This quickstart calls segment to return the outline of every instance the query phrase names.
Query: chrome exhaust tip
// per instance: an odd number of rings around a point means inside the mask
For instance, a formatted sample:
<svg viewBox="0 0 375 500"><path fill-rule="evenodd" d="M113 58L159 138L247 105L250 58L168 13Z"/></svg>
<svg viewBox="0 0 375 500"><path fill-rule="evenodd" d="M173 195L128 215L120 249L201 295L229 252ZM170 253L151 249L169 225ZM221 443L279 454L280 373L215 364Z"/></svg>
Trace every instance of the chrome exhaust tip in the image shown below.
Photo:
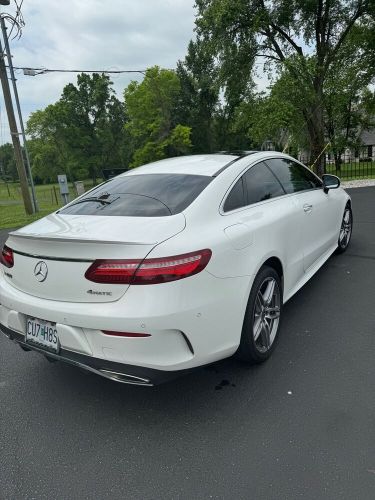
<svg viewBox="0 0 375 500"><path fill-rule="evenodd" d="M112 371L103 369L99 369L98 371L104 377L114 381L127 384L137 385L154 386L149 379L136 376L117 372Z"/></svg>

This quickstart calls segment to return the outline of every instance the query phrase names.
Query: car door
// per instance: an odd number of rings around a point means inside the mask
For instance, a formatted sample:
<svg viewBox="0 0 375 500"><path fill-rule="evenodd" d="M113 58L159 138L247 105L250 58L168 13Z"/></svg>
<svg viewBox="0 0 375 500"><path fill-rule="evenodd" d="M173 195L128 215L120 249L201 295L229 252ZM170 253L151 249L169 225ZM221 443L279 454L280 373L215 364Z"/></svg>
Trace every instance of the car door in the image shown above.
<svg viewBox="0 0 375 500"><path fill-rule="evenodd" d="M267 160L267 164L280 181L287 193L293 194L298 204L302 222L301 243L303 250L303 265L305 272L334 245L338 238L337 223L339 219L337 214L338 206L336 199L328 193L324 192L321 180L309 169L298 163L286 158L278 158L276 159Z"/></svg>
<svg viewBox="0 0 375 500"><path fill-rule="evenodd" d="M287 196L283 187L264 162L260 162L250 167L237 181L225 201L223 207L223 213L226 217L224 232L231 241L234 248L239 250L246 246L250 247L247 258L250 270L257 267L269 257L276 256L281 259L284 269L284 288L287 292L300 280L303 273L303 256L300 244L301 238L300 232L301 226L299 208L294 197Z"/></svg>

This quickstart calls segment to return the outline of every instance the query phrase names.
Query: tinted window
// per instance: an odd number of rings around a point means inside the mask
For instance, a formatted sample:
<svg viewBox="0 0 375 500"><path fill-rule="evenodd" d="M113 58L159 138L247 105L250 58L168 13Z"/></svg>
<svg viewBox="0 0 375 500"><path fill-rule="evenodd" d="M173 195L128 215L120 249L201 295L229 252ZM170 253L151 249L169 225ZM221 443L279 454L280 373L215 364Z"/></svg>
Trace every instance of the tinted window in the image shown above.
<svg viewBox="0 0 375 500"><path fill-rule="evenodd" d="M145 174L143 175L131 175L115 178L99 186L88 194L77 203L63 209L58 213L65 214L100 215L113 216L137 216L141 217L166 216L177 214L191 204L194 200L212 180L212 177L197 175L169 174Z"/></svg>
<svg viewBox="0 0 375 500"><path fill-rule="evenodd" d="M226 212L242 207L246 205L245 197L244 196L243 181L242 176L236 183L232 189L226 200L224 204L224 212Z"/></svg>
<svg viewBox="0 0 375 500"><path fill-rule="evenodd" d="M251 204L286 194L279 182L268 168L265 163L261 162L250 168L244 175L244 182L247 195L247 204Z"/></svg>
<svg viewBox="0 0 375 500"><path fill-rule="evenodd" d="M322 182L310 171L306 168L288 159L274 159L266 161L273 173L277 176L287 193L292 193L310 189L318 188L322 187Z"/></svg>

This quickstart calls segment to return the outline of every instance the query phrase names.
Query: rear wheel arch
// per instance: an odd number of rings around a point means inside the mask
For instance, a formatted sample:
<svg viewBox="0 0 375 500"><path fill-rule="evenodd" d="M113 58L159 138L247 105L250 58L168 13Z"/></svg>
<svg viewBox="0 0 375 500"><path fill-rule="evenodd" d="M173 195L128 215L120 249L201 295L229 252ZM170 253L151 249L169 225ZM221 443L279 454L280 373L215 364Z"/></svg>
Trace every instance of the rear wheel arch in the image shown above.
<svg viewBox="0 0 375 500"><path fill-rule="evenodd" d="M276 272L279 276L281 283L282 290L283 292L284 278L284 270L283 265L281 261L278 257L274 256L270 257L265 261L263 263L259 268L257 272L257 275L263 267L270 267L276 271Z"/></svg>
<svg viewBox="0 0 375 500"><path fill-rule="evenodd" d="M274 256L276 257L271 257L266 260L262 265L261 267L268 266L274 269L278 274L281 280L283 277L283 266L281 261L278 257Z"/></svg>

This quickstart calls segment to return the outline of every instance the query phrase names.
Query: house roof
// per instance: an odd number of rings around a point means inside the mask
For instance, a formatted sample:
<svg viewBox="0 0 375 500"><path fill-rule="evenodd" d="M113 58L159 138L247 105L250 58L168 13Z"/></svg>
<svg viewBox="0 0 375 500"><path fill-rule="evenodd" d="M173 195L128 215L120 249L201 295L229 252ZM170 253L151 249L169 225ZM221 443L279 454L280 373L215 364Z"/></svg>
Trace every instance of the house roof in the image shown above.
<svg viewBox="0 0 375 500"><path fill-rule="evenodd" d="M361 132L360 137L362 144L366 146L375 145L375 127L374 129L364 130Z"/></svg>

